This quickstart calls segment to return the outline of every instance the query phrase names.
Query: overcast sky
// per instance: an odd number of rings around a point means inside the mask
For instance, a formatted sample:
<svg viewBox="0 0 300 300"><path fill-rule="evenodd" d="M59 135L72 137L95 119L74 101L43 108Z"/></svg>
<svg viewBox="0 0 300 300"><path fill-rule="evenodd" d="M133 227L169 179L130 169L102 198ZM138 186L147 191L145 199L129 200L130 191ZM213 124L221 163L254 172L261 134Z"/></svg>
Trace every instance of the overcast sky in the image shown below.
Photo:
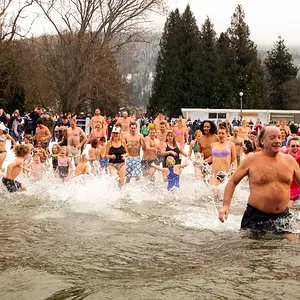
<svg viewBox="0 0 300 300"><path fill-rule="evenodd" d="M245 20L250 29L251 39L260 46L268 45L272 45L280 34L283 37L288 47L300 45L300 0L166 0L170 11L178 7L182 13L188 3L189 3L196 18L199 28L202 24L208 15L214 24L217 34L230 28L231 17L237 5L242 3L246 16ZM37 35L47 32L53 32L53 27L44 19L39 19L34 24L30 33ZM167 16L155 16L153 25L162 30ZM36 16L36 10L30 7L29 11L31 16ZM30 24L32 18L25 18L22 22Z"/></svg>
<svg viewBox="0 0 300 300"><path fill-rule="evenodd" d="M202 24L208 15L214 24L217 34L227 29L230 25L232 15L237 5L242 4L246 15L245 22L249 25L250 31L251 39L261 46L273 44L276 40L279 34L284 38L287 46L300 45L300 0L214 0L166 0L170 9L173 10L178 7L182 13L188 3L189 3L197 21L199 28ZM159 23L162 27L166 18L159 18Z"/></svg>

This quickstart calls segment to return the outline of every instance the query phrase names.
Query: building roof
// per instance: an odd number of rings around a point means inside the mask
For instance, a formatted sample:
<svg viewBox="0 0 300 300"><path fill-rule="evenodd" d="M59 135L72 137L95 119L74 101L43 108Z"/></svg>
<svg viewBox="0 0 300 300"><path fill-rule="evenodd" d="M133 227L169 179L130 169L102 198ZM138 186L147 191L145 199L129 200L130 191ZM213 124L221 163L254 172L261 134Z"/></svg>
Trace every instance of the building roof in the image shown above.
<svg viewBox="0 0 300 300"><path fill-rule="evenodd" d="M300 114L300 110L273 110L265 109L267 110L248 109L243 109L242 111L245 113L270 113L289 114ZM187 112L185 111L194 112L200 111L205 112L203 111L212 112L218 112L222 113L233 112L239 112L242 110L240 109L222 109L196 108L181 108L182 112Z"/></svg>

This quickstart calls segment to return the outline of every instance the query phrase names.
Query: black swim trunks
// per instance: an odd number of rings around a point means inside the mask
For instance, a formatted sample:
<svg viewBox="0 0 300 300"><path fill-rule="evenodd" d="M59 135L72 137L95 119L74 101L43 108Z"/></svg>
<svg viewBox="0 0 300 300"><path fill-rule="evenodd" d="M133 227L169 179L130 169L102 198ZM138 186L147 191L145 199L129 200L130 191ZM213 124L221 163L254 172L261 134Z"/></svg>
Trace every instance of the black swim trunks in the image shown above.
<svg viewBox="0 0 300 300"><path fill-rule="evenodd" d="M248 229L253 232L258 233L269 233L267 232L276 233L286 233L290 232L291 226L291 219L292 217L288 209L288 208L283 212L278 214L266 213L263 212L248 204L247 203L247 207L242 219L241 224L241 229L246 230Z"/></svg>
<svg viewBox="0 0 300 300"><path fill-rule="evenodd" d="M141 166L142 172L144 177L148 176L149 170L151 168L151 164L153 163L157 166L161 165L160 164L160 161L157 159L153 160L142 160L141 162Z"/></svg>
<svg viewBox="0 0 300 300"><path fill-rule="evenodd" d="M2 182L6 187L8 191L12 193L12 192L16 192L22 188L22 184L19 182L15 180L4 178L2 178Z"/></svg>

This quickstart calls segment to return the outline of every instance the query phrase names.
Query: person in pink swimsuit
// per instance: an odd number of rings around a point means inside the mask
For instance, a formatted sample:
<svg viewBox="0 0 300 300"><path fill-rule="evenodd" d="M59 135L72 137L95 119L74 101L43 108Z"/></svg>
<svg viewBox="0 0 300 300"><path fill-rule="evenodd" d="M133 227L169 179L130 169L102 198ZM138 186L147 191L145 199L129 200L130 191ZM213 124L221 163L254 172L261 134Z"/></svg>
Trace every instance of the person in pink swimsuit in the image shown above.
<svg viewBox="0 0 300 300"><path fill-rule="evenodd" d="M186 127L187 126L184 126L183 122L180 118L175 126L174 125L173 131L175 135L175 139L176 141L180 146L182 150L184 150L185 142L185 137L187 141L189 137L188 131Z"/></svg>
<svg viewBox="0 0 300 300"><path fill-rule="evenodd" d="M289 139L288 140L286 153L294 157L294 158L297 162L299 166L300 164L300 142L298 137L293 137ZM294 202L295 200L299 200L300 194L300 187L293 181L290 187L290 200L289 206L292 207L294 206Z"/></svg>
<svg viewBox="0 0 300 300"><path fill-rule="evenodd" d="M97 122L94 129L93 128L87 140L85 145L90 143L93 139L96 139L98 141L98 145L100 145L100 138L105 137L105 139L107 138L106 131L103 127L101 123L99 122Z"/></svg>

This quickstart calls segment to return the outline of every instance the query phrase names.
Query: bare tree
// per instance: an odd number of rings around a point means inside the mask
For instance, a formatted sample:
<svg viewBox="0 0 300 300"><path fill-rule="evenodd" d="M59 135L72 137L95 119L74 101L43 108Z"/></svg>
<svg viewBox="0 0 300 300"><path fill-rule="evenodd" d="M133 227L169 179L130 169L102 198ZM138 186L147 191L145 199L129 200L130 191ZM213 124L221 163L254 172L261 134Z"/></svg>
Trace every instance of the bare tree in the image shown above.
<svg viewBox="0 0 300 300"><path fill-rule="evenodd" d="M24 12L27 8L33 4L34 0L21 1L17 4L10 0L0 0L0 42L7 41L11 41L17 36L25 37L31 28L24 31L19 24L21 19L25 18Z"/></svg>
<svg viewBox="0 0 300 300"><path fill-rule="evenodd" d="M115 73L108 81L112 85L111 79L116 77L117 72L114 64L107 64L107 60L124 45L130 42L140 40L146 28L144 24L147 20L147 13L155 11L162 11L165 0L67 0L44 2L40 0L34 0L55 30L57 36L45 36L41 44L43 51L42 55L45 65L47 75L61 105L62 111L76 111L83 101L91 100L91 96L96 90L99 98L97 102L105 95L111 95L115 100L122 92L114 93L108 84L104 85L109 73ZM125 95L126 87L119 74L118 86L123 86Z"/></svg>

